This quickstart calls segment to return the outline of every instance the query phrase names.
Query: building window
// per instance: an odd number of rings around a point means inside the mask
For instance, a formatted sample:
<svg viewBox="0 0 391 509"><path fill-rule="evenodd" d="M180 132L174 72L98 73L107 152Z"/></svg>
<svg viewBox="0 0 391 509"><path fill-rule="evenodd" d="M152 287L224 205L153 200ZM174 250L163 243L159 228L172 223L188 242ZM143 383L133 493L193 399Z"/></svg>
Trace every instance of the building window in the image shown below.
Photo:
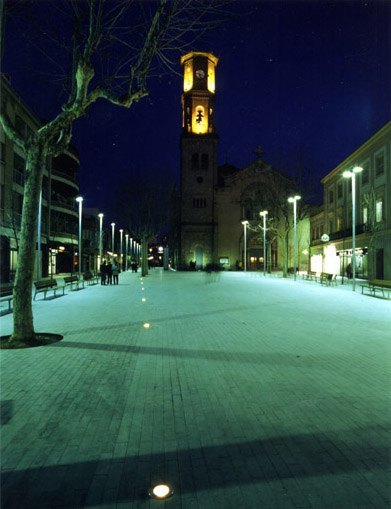
<svg viewBox="0 0 391 509"><path fill-rule="evenodd" d="M26 134L26 123L22 120L20 116L16 115L15 120L15 129L19 135L23 138L25 138Z"/></svg>
<svg viewBox="0 0 391 509"><path fill-rule="evenodd" d="M337 231L341 231L343 228L343 219L342 217L338 217L337 220Z"/></svg>
<svg viewBox="0 0 391 509"><path fill-rule="evenodd" d="M1 142L1 149L0 158L1 162L5 163L6 155L6 147L5 143Z"/></svg>
<svg viewBox="0 0 391 509"><path fill-rule="evenodd" d="M337 195L338 199L342 198L343 196L343 186L341 181L340 183L338 183L337 191Z"/></svg>
<svg viewBox="0 0 391 509"><path fill-rule="evenodd" d="M379 222L383 220L384 219L383 214L383 200L384 199L380 198L376 200L376 222Z"/></svg>
<svg viewBox="0 0 391 509"><path fill-rule="evenodd" d="M206 206L206 199L204 198L194 198L193 201L193 208L205 208Z"/></svg>
<svg viewBox="0 0 391 509"><path fill-rule="evenodd" d="M205 154L205 153L201 155L201 170L208 170L209 161L208 154Z"/></svg>
<svg viewBox="0 0 391 509"><path fill-rule="evenodd" d="M368 207L364 206L362 211L363 217L363 224L367 224L368 220Z"/></svg>
<svg viewBox="0 0 391 509"><path fill-rule="evenodd" d="M198 153L194 153L192 154L191 163L191 168L194 170L198 170L199 168L199 155Z"/></svg>
<svg viewBox="0 0 391 509"><path fill-rule="evenodd" d="M13 181L21 186L25 185L24 184L24 176L25 164L25 160L21 157L18 154L14 153L14 162L13 177Z"/></svg>
<svg viewBox="0 0 391 509"><path fill-rule="evenodd" d="M331 219L329 222L329 234L333 233L333 222Z"/></svg>
<svg viewBox="0 0 391 509"><path fill-rule="evenodd" d="M334 194L332 190L330 190L329 193L329 202L331 205L334 201Z"/></svg>
<svg viewBox="0 0 391 509"><path fill-rule="evenodd" d="M375 175L378 176L383 174L384 172L384 155L382 154L380 155L375 157Z"/></svg>
<svg viewBox="0 0 391 509"><path fill-rule="evenodd" d="M363 166L363 170L361 174L361 181L362 185L367 184L369 181L369 168L366 164L366 166Z"/></svg>

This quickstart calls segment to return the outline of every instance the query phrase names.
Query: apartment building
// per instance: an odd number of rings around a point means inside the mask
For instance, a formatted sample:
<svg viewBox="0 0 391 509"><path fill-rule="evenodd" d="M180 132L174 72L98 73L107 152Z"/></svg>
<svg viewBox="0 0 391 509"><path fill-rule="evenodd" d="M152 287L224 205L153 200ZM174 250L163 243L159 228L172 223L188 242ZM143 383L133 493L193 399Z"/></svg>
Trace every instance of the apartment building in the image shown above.
<svg viewBox="0 0 391 509"><path fill-rule="evenodd" d="M39 238L37 238L37 246L38 254L34 277L44 277L50 274L73 272L77 266L78 222L78 211L75 199L79 192L77 173L79 169L79 156L76 148L70 147L65 153L56 158L48 158L43 176L41 205L37 213L39 217ZM0 127L1 156L0 181L0 257L1 267L0 280L5 283L13 280L17 264L20 229L24 189L25 158L23 152L6 137ZM25 102L15 93L6 77L1 75L1 109L7 114L20 136L27 137L32 132L40 127L41 123Z"/></svg>
<svg viewBox="0 0 391 509"><path fill-rule="evenodd" d="M353 204L352 187L352 178L344 178L343 173L357 167L363 168L361 172L355 174L355 221L356 243L355 257L356 261L356 276L366 278L391 279L391 120L362 145L339 164L321 180L324 190L323 207L311 216L311 270L332 272L338 275L346 275L346 267L351 264L352 254L352 210Z"/></svg>

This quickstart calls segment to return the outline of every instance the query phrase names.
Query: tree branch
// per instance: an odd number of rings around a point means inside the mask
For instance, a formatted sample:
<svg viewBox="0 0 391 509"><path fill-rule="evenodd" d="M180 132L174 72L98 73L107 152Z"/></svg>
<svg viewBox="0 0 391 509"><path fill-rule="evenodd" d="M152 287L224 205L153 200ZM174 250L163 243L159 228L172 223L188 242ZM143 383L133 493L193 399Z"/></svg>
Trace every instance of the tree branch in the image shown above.
<svg viewBox="0 0 391 509"><path fill-rule="evenodd" d="M8 116L6 113L0 113L0 123L5 133L9 139L25 152L26 150L26 144L25 142L19 135L12 125Z"/></svg>

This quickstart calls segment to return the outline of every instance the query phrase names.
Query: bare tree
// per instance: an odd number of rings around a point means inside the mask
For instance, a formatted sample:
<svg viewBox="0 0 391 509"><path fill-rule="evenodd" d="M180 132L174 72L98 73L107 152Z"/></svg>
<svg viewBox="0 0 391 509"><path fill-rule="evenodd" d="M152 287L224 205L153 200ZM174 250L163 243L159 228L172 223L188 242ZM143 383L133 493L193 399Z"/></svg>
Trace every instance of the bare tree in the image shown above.
<svg viewBox="0 0 391 509"><path fill-rule="evenodd" d="M157 72L155 64L171 69L178 58L177 52L193 42L195 37L211 27L210 19L215 19L216 9L221 8L222 2L202 0L158 0L154 2L142 2L91 0L80 2L70 0L66 2L45 3L45 10L49 8L57 12L55 18L46 15L39 20L43 24L47 18L64 24L66 8L73 21L73 31L70 37L71 45L67 47L63 39L46 33L52 40L44 44L39 38L36 42L47 58L47 47L68 50L70 55L68 70L60 69L63 73L61 83L69 92L55 116L26 138L21 137L4 110L0 115L0 123L6 135L24 152L26 159L26 175L20 239L20 249L14 291L14 327L11 341L31 342L36 339L33 322L32 301L32 287L37 229L37 213L45 163L48 157L56 157L64 151L71 141L73 123L84 115L95 102L102 99L120 107L128 108L148 95L148 78ZM62 66L55 59L51 58L52 65ZM32 2L33 7L39 10L39 2Z"/></svg>
<svg viewBox="0 0 391 509"><path fill-rule="evenodd" d="M381 228L379 223L376 219L376 193L373 187L371 187L370 191L364 194L363 199L363 204L367 209L367 221L365 225L365 229L369 237L368 248L368 278L371 279L375 277L376 269L376 255L375 257L377 235Z"/></svg>
<svg viewBox="0 0 391 509"><path fill-rule="evenodd" d="M141 239L141 255L142 261L141 268L143 277L148 274L148 242L155 238L159 234L163 227L167 226L169 220L171 193L172 186L161 174L153 175L147 172L135 174L120 183L116 196L117 214L121 219L122 223L132 232L134 237Z"/></svg>

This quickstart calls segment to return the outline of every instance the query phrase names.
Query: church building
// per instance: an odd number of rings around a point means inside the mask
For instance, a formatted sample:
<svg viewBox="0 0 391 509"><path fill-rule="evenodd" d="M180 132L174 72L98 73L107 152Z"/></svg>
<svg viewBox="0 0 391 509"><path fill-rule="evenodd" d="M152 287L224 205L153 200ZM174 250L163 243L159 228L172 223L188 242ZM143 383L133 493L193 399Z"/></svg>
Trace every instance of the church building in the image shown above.
<svg viewBox="0 0 391 509"><path fill-rule="evenodd" d="M293 182L260 158L242 170L228 164L218 167L218 145L219 139L214 121L216 82L216 67L219 59L211 53L201 52L191 52L181 57L180 63L183 69L182 120L182 131L180 141L180 204L179 267L185 269L194 264L198 270L210 263L218 263L228 270L246 266L248 270L262 269L265 262L268 270L282 268L285 260L286 269L293 264L292 234L293 226L293 207L287 202L291 192L295 195ZM309 246L309 220L297 221L298 269L306 270L308 258L303 252ZM263 234L261 212L268 208L267 236ZM264 238L266 242L264 251Z"/></svg>

